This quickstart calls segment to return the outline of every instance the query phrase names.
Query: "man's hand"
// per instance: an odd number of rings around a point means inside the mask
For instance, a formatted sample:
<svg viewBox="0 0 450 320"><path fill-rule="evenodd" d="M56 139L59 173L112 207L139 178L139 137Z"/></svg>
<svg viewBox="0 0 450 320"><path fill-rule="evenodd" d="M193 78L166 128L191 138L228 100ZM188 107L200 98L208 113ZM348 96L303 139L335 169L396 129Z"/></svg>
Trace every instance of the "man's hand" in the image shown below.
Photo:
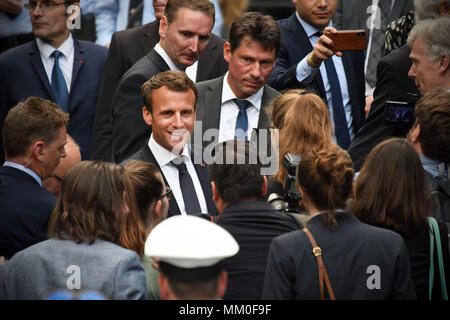
<svg viewBox="0 0 450 320"><path fill-rule="evenodd" d="M14 15L18 15L22 10L23 8L20 2L20 0L0 0L0 11L6 12L6 13Z"/></svg>
<svg viewBox="0 0 450 320"><path fill-rule="evenodd" d="M365 118L367 118L370 111L370 108L373 101L374 100L373 95L369 96L366 96L365 101L366 105L365 103L365 110L364 108L365 114Z"/></svg>
<svg viewBox="0 0 450 320"><path fill-rule="evenodd" d="M338 56L342 56L342 51L333 51L334 42L326 35L338 33L336 29L332 27L326 27L323 34L317 41L307 61L309 66L313 68L317 68L324 61L330 59L334 55Z"/></svg>

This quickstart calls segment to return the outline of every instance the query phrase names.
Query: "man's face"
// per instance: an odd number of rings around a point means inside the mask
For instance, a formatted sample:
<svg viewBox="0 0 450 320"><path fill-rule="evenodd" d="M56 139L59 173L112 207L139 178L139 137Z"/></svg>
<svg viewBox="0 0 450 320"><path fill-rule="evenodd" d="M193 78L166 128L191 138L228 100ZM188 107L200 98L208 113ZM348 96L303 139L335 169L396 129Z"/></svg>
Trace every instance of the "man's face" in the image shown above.
<svg viewBox="0 0 450 320"><path fill-rule="evenodd" d="M240 46L231 52L230 44L227 42L224 47L224 58L229 64L228 83L238 99L244 99L257 92L266 82L275 64L276 55L274 50L265 50L260 43L252 40L249 36L244 36Z"/></svg>
<svg viewBox="0 0 450 320"><path fill-rule="evenodd" d="M213 18L200 11L196 11L185 8L180 8L176 14L174 20L169 25L166 16L161 17L160 31L161 40L160 43L172 60L179 68L183 70L187 67L195 63L201 55L208 44L213 26Z"/></svg>
<svg viewBox="0 0 450 320"><path fill-rule="evenodd" d="M66 136L66 128L63 126L59 128L55 138L52 142L48 143L44 143L42 150L42 169L41 167L42 176L41 177L43 180L52 176L56 168L60 163L60 159L66 157L65 146L67 141Z"/></svg>
<svg viewBox="0 0 450 320"><path fill-rule="evenodd" d="M165 9L166 3L167 5L167 0L154 0L152 1L155 14L155 16L158 20L159 19L163 16Z"/></svg>
<svg viewBox="0 0 450 320"><path fill-rule="evenodd" d="M39 1L29 1L30 6L35 6L34 10L30 9L30 18L32 26L33 34L56 48L60 46L67 38L70 32L66 24L68 16L66 14L66 7L63 1L46 1L40 1L40 3L44 3L44 7L39 6ZM50 5L46 10L47 4L51 4ZM50 6L52 4L58 4L55 6Z"/></svg>
<svg viewBox="0 0 450 320"><path fill-rule="evenodd" d="M428 56L424 49L425 45L424 41L422 37L418 37L413 43L411 53L409 57L412 61L412 65L407 75L414 80L417 87L419 91L423 94L432 89L439 87L439 83L440 63L439 58L434 61L430 61Z"/></svg>
<svg viewBox="0 0 450 320"><path fill-rule="evenodd" d="M302 19L311 25L320 30L324 29L326 27L336 11L337 10L338 0L291 0L296 6L296 10L300 17Z"/></svg>
<svg viewBox="0 0 450 320"><path fill-rule="evenodd" d="M152 126L152 132L154 140L161 146L169 151L173 151L176 147L180 152L186 141L187 134L192 135L196 115L195 110L195 97L194 92L190 89L184 92L173 91L164 86L152 91L151 99L152 103L152 112L149 112L144 106L143 114L144 120L147 124Z"/></svg>

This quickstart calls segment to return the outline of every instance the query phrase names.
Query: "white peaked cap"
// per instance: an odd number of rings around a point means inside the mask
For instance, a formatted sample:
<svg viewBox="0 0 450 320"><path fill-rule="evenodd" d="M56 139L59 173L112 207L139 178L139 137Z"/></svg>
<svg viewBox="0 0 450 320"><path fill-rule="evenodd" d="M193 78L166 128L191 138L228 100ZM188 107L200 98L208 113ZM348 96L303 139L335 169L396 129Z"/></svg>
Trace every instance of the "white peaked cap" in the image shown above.
<svg viewBox="0 0 450 320"><path fill-rule="evenodd" d="M174 266L187 269L213 266L223 259L235 255L239 250L239 245L230 233L218 225L204 218L188 215L176 215L166 219L153 228L145 244L145 255L151 257L155 257Z"/></svg>

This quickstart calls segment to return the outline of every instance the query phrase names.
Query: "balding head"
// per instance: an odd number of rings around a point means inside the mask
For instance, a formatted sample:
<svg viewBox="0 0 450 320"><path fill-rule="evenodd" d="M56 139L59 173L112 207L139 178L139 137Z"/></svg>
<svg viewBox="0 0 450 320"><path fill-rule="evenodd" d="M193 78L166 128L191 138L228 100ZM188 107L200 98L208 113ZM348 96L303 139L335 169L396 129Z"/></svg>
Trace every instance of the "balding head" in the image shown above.
<svg viewBox="0 0 450 320"><path fill-rule="evenodd" d="M61 159L60 163L55 170L53 175L43 181L42 186L50 192L56 196L60 196L62 181L67 171L81 161L81 156L79 147L73 139L67 134L67 142L65 146L66 157Z"/></svg>

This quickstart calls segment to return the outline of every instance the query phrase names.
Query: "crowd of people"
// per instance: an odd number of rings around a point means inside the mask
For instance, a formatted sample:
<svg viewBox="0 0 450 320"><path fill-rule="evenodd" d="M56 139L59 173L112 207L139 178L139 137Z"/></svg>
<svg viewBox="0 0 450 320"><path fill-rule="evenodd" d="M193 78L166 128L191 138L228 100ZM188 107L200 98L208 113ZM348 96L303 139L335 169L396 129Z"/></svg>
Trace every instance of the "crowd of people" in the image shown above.
<svg viewBox="0 0 450 320"><path fill-rule="evenodd" d="M278 21L260 12L247 12L248 1L169 0L110 1L0 0L0 209L0 299L134 299L317 300L322 299L407 300L447 300L450 289L450 0L293 0L293 14ZM333 50L340 29L365 31L366 50Z"/></svg>

